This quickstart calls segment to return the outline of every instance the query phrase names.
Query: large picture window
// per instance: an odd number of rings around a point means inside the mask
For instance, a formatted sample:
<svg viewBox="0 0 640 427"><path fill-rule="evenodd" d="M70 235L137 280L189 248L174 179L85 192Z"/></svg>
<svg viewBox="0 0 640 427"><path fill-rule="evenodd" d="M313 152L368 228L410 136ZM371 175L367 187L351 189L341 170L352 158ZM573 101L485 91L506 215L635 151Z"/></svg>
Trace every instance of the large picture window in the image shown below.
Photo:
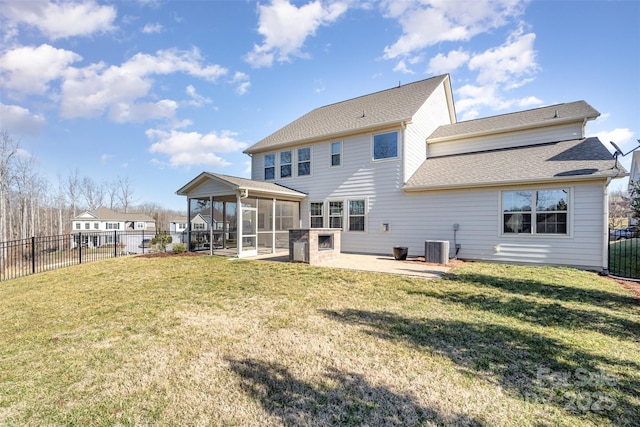
<svg viewBox="0 0 640 427"><path fill-rule="evenodd" d="M298 161L298 176L306 176L311 174L311 150L308 146L304 148L297 149Z"/></svg>
<svg viewBox="0 0 640 427"><path fill-rule="evenodd" d="M564 235L568 234L568 218L569 192L565 189L554 189L550 190L502 192L503 224L503 234L547 234Z"/></svg>
<svg viewBox="0 0 640 427"><path fill-rule="evenodd" d="M398 132L391 132L389 133L374 135L373 140L373 159L378 160L390 158L394 158L398 156Z"/></svg>

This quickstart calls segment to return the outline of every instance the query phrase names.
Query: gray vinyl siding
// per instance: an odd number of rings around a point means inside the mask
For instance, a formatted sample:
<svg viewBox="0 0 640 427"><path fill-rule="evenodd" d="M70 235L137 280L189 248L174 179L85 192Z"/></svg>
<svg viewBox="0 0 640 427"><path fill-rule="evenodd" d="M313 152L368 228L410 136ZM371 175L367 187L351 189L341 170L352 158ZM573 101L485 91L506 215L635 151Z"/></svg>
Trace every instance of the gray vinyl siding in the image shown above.
<svg viewBox="0 0 640 427"><path fill-rule="evenodd" d="M440 85L426 101L413 117L412 121L407 127L405 134L405 153L404 182L408 180L422 164L427 156L427 148L426 139L438 126L451 123L444 85Z"/></svg>
<svg viewBox="0 0 640 427"><path fill-rule="evenodd" d="M438 142L428 142L428 156L432 157L482 151L516 147L559 141L565 141L579 139L583 137L583 126L581 122L554 126L543 129L539 128L516 132L499 133L477 137L457 140Z"/></svg>
<svg viewBox="0 0 640 427"><path fill-rule="evenodd" d="M401 208L404 218L392 231L397 237L398 244L409 247L410 256L424 255L424 240L446 240L450 242L450 255L455 255L453 224L459 224L455 242L461 245L458 258L499 262L567 265L596 270L604 269L603 247L606 234L604 216L603 181L588 183L578 183L550 186L527 186L479 190L466 190L431 192L408 194L412 201ZM510 236L501 234L501 216L500 205L501 191L508 191L546 188L571 188L569 225L570 231L569 236L544 236L540 235Z"/></svg>

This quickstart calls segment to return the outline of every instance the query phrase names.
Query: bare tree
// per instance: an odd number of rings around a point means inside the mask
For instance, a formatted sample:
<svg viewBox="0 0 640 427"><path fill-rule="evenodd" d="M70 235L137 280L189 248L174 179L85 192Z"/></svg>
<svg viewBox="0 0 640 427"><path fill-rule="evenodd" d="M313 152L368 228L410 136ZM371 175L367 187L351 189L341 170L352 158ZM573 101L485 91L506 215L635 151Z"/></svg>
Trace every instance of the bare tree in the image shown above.
<svg viewBox="0 0 640 427"><path fill-rule="evenodd" d="M104 185L106 198L107 202L108 209L114 210L116 206L116 203L118 199L119 185L118 180L113 180Z"/></svg>
<svg viewBox="0 0 640 427"><path fill-rule="evenodd" d="M610 193L608 202L609 210L609 227L614 228L620 228L626 223L631 212L631 207L630 198L626 191L616 190Z"/></svg>
<svg viewBox="0 0 640 427"><path fill-rule="evenodd" d="M74 171L70 171L70 173L66 181L65 191L70 203L73 219L77 216L78 201L80 196L81 189L80 184L80 179L77 167Z"/></svg>
<svg viewBox="0 0 640 427"><path fill-rule="evenodd" d="M7 209L9 189L9 183L12 178L15 160L19 147L19 143L11 137L7 130L2 130L0 133L0 241L5 241L9 240L9 232L8 209Z"/></svg>
<svg viewBox="0 0 640 427"><path fill-rule="evenodd" d="M117 197L119 201L124 213L128 213L130 206L133 201L133 185L130 181L128 177L124 177L118 176L118 190Z"/></svg>
<svg viewBox="0 0 640 427"><path fill-rule="evenodd" d="M82 180L81 191L86 203L86 205L89 210L93 210L99 207L103 204L105 193L104 186L101 184L97 184L94 180L89 177L85 176Z"/></svg>

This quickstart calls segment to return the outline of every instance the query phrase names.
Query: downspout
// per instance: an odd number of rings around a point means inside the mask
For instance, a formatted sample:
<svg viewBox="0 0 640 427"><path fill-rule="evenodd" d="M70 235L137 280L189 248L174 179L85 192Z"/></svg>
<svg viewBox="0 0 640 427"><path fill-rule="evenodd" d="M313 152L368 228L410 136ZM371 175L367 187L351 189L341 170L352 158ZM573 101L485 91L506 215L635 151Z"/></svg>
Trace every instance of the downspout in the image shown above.
<svg viewBox="0 0 640 427"><path fill-rule="evenodd" d="M602 263L603 267L602 274L607 276L609 273L609 239L608 222L609 218L608 201L608 186L613 179L609 177L603 185L603 213L602 254Z"/></svg>
<svg viewBox="0 0 640 427"><path fill-rule="evenodd" d="M402 141L401 145L402 149L402 177L403 183L404 185L408 181L408 177L406 176L407 172L407 152L405 144L405 136L407 125L406 127L406 123L403 119L403 121L401 121L401 130L402 128L401 135Z"/></svg>

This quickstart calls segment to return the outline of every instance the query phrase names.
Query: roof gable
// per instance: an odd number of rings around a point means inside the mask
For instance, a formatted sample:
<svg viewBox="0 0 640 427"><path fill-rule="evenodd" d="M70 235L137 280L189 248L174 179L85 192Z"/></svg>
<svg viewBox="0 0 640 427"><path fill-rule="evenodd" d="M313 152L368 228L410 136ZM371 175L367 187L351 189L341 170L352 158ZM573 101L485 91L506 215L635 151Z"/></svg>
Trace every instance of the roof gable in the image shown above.
<svg viewBox="0 0 640 427"><path fill-rule="evenodd" d="M449 124L438 127L428 138L428 142L435 142L445 140L466 138L476 136L547 126L571 122L590 120L597 118L600 113L583 100L569 103L559 104L523 111Z"/></svg>
<svg viewBox="0 0 640 427"><path fill-rule="evenodd" d="M449 75L442 75L420 81L317 108L287 125L245 150L247 154L255 153L289 145L300 142L309 141L322 138L329 138L383 126L387 126L411 120L413 116L437 88L444 83L449 84ZM450 111L451 119L455 122L455 113ZM449 95L451 90L447 85ZM450 108L453 109L452 102Z"/></svg>
<svg viewBox="0 0 640 427"><path fill-rule="evenodd" d="M306 194L275 183L265 182L208 172L203 172L176 192L177 195L188 196L192 190L207 180L212 180L230 192L235 192L241 190L247 190L262 193L285 196L302 199L306 197Z"/></svg>

